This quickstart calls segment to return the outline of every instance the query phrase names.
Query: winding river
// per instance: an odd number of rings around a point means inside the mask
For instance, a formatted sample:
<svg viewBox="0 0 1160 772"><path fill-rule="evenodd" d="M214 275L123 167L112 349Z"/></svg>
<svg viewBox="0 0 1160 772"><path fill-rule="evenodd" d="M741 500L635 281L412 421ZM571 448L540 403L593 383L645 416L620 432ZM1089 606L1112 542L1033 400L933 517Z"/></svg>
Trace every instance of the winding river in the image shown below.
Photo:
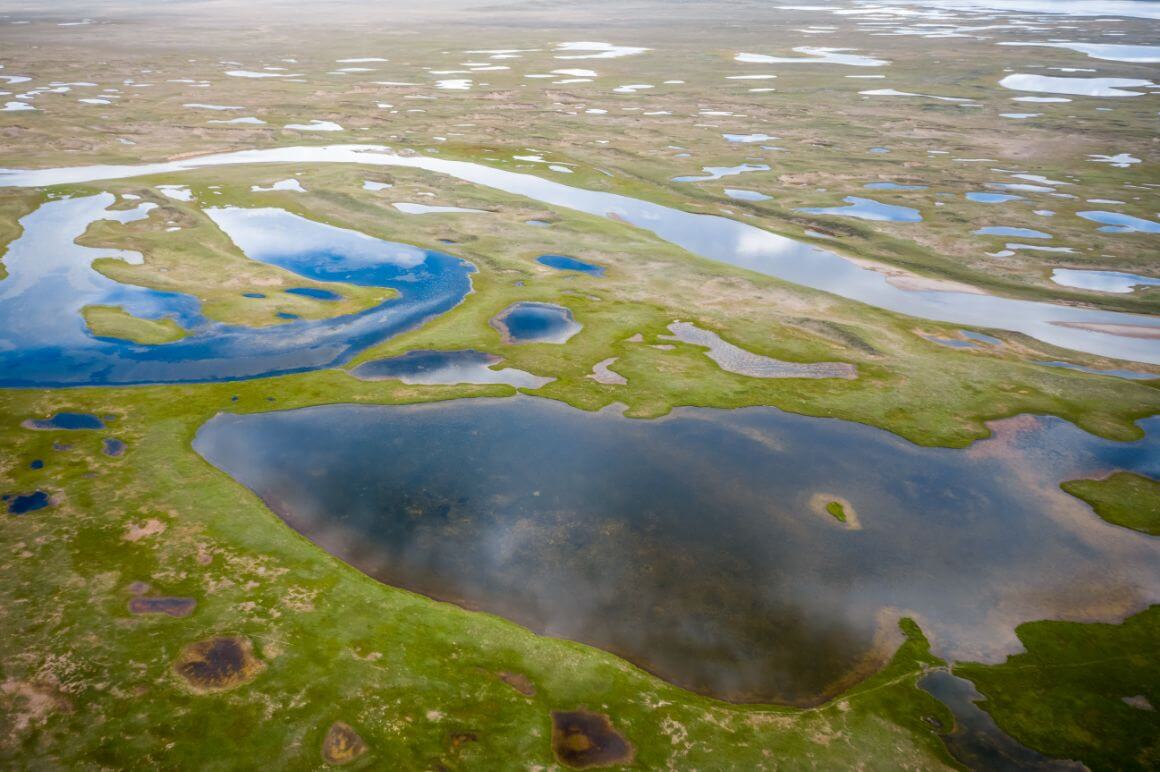
<svg viewBox="0 0 1160 772"><path fill-rule="evenodd" d="M532 175L503 170L476 163L397 153L383 145L349 145L286 147L230 152L152 164L83 166L33 170L0 169L0 186L41 187L172 173L219 166L270 163L341 163L422 169L560 207L621 220L646 230L694 254L906 315L944 322L1017 332L1066 349L1160 365L1160 318L966 292L904 289L890 283L882 273L862 267L833 252L720 216L691 213L618 194L582 189Z"/></svg>

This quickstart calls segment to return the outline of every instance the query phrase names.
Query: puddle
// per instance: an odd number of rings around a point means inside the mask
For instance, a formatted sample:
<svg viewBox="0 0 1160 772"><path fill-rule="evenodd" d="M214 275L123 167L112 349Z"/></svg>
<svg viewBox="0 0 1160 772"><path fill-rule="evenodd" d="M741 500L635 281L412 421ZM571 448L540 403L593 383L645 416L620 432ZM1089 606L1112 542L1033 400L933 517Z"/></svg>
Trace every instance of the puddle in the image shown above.
<svg viewBox="0 0 1160 772"><path fill-rule="evenodd" d="M658 421L633 420L608 410L590 414L555 401L518 397L403 406L326 406L283 412L216 416L197 432L195 450L257 494L290 525L323 548L383 582L507 617L540 633L580 641L613 651L681 686L730 699L812 702L893 652L895 619L905 613L920 618L940 657L993 661L1019 649L1013 628L1022 621L1062 617L1116 619L1160 600L1160 542L1103 522L1084 504L1058 489L1059 482L1119 469L1160 476L1160 418L1141 420L1146 439L1128 444L1102 440L1058 419L1024 416L995 424L996 435L965 450L919 447L867 425L756 408L718 411L685 407ZM838 528L810 508L817 493L855 505L862 530Z"/></svg>
<svg viewBox="0 0 1160 772"><path fill-rule="evenodd" d="M497 356L473 350L451 351L417 350L395 357L368 361L351 370L353 376L366 380L395 379L407 384L418 385L490 384L505 384L520 388L537 389L555 379L539 376L514 368L493 368L503 360Z"/></svg>
<svg viewBox="0 0 1160 772"><path fill-rule="evenodd" d="M1119 78L1090 78L1045 76L1030 74L1012 74L999 81L999 85L1011 90L1096 97L1132 97L1144 95L1148 92L1128 90L1132 88L1150 88L1159 85L1147 80Z"/></svg>
<svg viewBox="0 0 1160 772"><path fill-rule="evenodd" d="M1032 42L1000 42L1001 46L1028 46L1066 49L1085 54L1091 58L1108 61L1136 63L1160 63L1160 46L1150 45L1138 45L1095 43L1049 42Z"/></svg>
<svg viewBox="0 0 1160 772"><path fill-rule="evenodd" d="M770 200L771 197L762 193L754 191L739 189L725 188L724 193L731 199L755 202Z"/></svg>
<svg viewBox="0 0 1160 772"><path fill-rule="evenodd" d="M778 57L761 54L740 53L735 56L736 61L748 63L764 63L790 64L809 63L834 64L863 67L876 67L888 65L889 61L851 53L843 53L857 49L801 46L795 47L792 51L804 55L796 57Z"/></svg>
<svg viewBox="0 0 1160 772"><path fill-rule="evenodd" d="M581 325L576 322L568 309L554 304L531 302L521 302L512 305L495 316L491 321L492 326L499 331L507 343L550 343L563 344L581 330Z"/></svg>
<svg viewBox="0 0 1160 772"><path fill-rule="evenodd" d="M1160 279L1135 274L1110 271L1069 269L1055 268L1052 273L1051 280L1056 283L1065 286L1110 293L1130 293L1143 286L1160 286Z"/></svg>
<svg viewBox="0 0 1160 772"><path fill-rule="evenodd" d="M696 182L711 181L730 176L734 176L750 172L769 171L769 165L744 163L733 167L701 167L706 174L702 176L681 176L673 178L673 182Z"/></svg>
<svg viewBox="0 0 1160 772"><path fill-rule="evenodd" d="M1068 369L1095 375L1103 375L1123 378L1133 380L1151 380L1160 378L1160 374L1155 374L1123 369L1098 369L1061 361L1041 361L1035 363L1040 365Z"/></svg>
<svg viewBox="0 0 1160 772"><path fill-rule="evenodd" d="M398 202L391 204L395 209L406 214L420 215L425 214L452 213L486 213L486 210L449 206L427 205L419 203L403 202Z"/></svg>
<svg viewBox="0 0 1160 772"><path fill-rule="evenodd" d="M51 498L46 492L38 490L28 494L7 495L2 498L7 504L7 512L12 515L22 515L45 508L51 505Z"/></svg>
<svg viewBox="0 0 1160 772"><path fill-rule="evenodd" d="M63 412L46 419L28 419L21 424L25 428L36 430L95 430L105 428L105 423L95 415L79 413Z"/></svg>
<svg viewBox="0 0 1160 772"><path fill-rule="evenodd" d="M706 355L726 371L757 378L803 378L814 379L835 378L852 379L857 377L857 370L853 365L838 362L798 363L781 360L753 353L724 340L715 332L701 328L689 322L675 322L667 326L672 336L658 336L663 340L675 340L707 348Z"/></svg>
<svg viewBox="0 0 1160 772"><path fill-rule="evenodd" d="M990 226L977 229L973 233L976 235L1006 237L1028 238L1037 239L1052 239L1051 234L1027 228L1003 226Z"/></svg>
<svg viewBox="0 0 1160 772"><path fill-rule="evenodd" d="M576 258L560 255L544 255L537 258L537 263L559 270L586 273L600 277L604 275L605 269L600 266L582 261Z"/></svg>
<svg viewBox="0 0 1160 772"><path fill-rule="evenodd" d="M852 196L848 196L843 199L849 205L842 207L826 207L800 208L796 210L803 213L833 216L851 217L873 221L906 222L919 222L923 219L918 209L896 205L885 204L869 199Z"/></svg>
<svg viewBox="0 0 1160 772"><path fill-rule="evenodd" d="M1081 218L1104 224L1098 230L1102 232L1113 233L1160 233L1160 223L1124 214L1104 211L1082 211L1076 213Z"/></svg>

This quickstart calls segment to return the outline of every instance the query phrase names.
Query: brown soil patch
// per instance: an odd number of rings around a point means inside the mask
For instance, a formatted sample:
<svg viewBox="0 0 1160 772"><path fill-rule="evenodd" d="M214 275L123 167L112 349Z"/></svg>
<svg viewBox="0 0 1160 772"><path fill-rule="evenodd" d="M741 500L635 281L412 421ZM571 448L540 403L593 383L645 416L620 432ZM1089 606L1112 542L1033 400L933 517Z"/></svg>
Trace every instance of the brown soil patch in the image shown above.
<svg viewBox="0 0 1160 772"><path fill-rule="evenodd" d="M325 762L332 765L343 765L351 762L366 753L369 749L365 742L351 726L341 721L336 721L328 730L322 745L322 757Z"/></svg>
<svg viewBox="0 0 1160 772"><path fill-rule="evenodd" d="M148 614L164 614L174 617L187 617L196 609L197 601L193 598L180 597L154 596L150 597L138 596L129 600L128 606L130 613L139 615Z"/></svg>
<svg viewBox="0 0 1160 772"><path fill-rule="evenodd" d="M536 693L536 688L528 676L520 673L505 672L501 672L497 674L501 680L525 696L534 696Z"/></svg>
<svg viewBox="0 0 1160 772"><path fill-rule="evenodd" d="M553 724L552 741L553 750L559 762L574 768L585 768L609 766L632 763L636 750L612 725L608 715L582 710L570 711L553 711L551 715Z"/></svg>
<svg viewBox="0 0 1160 772"><path fill-rule="evenodd" d="M166 530L166 526L162 521L155 519L150 519L140 525L131 523L122 537L125 541L135 542L147 537L161 533Z"/></svg>
<svg viewBox="0 0 1160 772"><path fill-rule="evenodd" d="M174 671L186 681L195 691L214 692L232 689L255 678L264 667L263 663L254 656L252 644L247 638L222 636L191 643L184 648L173 666Z"/></svg>

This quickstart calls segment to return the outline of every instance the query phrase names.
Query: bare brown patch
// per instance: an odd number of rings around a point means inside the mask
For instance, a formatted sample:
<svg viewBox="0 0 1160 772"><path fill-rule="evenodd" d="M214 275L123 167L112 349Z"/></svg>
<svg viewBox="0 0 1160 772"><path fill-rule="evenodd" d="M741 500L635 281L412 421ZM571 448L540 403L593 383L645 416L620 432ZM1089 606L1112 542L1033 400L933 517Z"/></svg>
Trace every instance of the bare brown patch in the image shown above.
<svg viewBox="0 0 1160 772"><path fill-rule="evenodd" d="M608 715L582 710L571 711L553 711L551 715L553 724L552 741L553 750L559 762L574 768L601 767L632 763L636 750L612 725Z"/></svg>
<svg viewBox="0 0 1160 772"><path fill-rule="evenodd" d="M323 760L327 763L333 765L343 765L351 762L366 753L369 749L365 742L353 728L344 722L336 721L328 730L323 742L321 751Z"/></svg>
<svg viewBox="0 0 1160 772"><path fill-rule="evenodd" d="M472 732L453 733L450 738L451 748L456 751L463 746L478 741L478 735Z"/></svg>
<svg viewBox="0 0 1160 772"><path fill-rule="evenodd" d="M130 524L122 537L126 541L135 542L147 537L161 533L166 530L166 526L162 521L155 519L150 519L140 525L134 524Z"/></svg>
<svg viewBox="0 0 1160 772"><path fill-rule="evenodd" d="M71 703L53 687L9 678L0 684L0 702L12 735L19 735L31 728L45 723L52 714L72 711Z"/></svg>
<svg viewBox="0 0 1160 772"><path fill-rule="evenodd" d="M536 693L536 689L529 677L521 673L505 672L501 672L497 675L502 681L526 696L534 696Z"/></svg>
<svg viewBox="0 0 1160 772"><path fill-rule="evenodd" d="M233 636L220 636L192 643L184 648L173 666L174 671L186 681L196 692L216 692L232 689L255 678L264 667L263 663L254 656L252 645L247 638Z"/></svg>
<svg viewBox="0 0 1160 772"><path fill-rule="evenodd" d="M130 613L139 615L150 614L165 614L172 617L187 617L196 609L197 601L193 598L161 596L138 596L129 600L128 607Z"/></svg>

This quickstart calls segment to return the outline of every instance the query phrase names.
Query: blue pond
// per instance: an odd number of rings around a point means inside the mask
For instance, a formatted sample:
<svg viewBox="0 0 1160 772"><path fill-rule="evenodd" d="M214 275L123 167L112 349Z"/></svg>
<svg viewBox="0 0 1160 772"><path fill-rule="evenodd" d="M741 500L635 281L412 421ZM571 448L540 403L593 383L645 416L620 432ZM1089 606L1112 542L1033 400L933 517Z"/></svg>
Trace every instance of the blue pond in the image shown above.
<svg viewBox="0 0 1160 772"><path fill-rule="evenodd" d="M146 216L148 209L108 211L115 198L110 193L92 196L49 201L20 221L25 232L11 244L4 260L11 277L0 284L0 386L9 387L152 383L230 380L325 368L342 364L359 351L455 307L470 290L473 265L450 255L372 238L361 233L315 222L279 209L216 208L204 210L248 258L276 265L310 280L394 288L400 295L356 314L257 328L211 322L201 316L197 298L118 284L91 269L93 258L112 254L137 263L141 255L79 246L74 241L95 221L108 218L126 222ZM89 335L80 312L84 305L116 304L141 317L174 316L190 333L186 338L158 347Z"/></svg>
<svg viewBox="0 0 1160 772"><path fill-rule="evenodd" d="M1098 230L1102 232L1115 233L1129 233L1133 232L1148 233L1160 233L1160 222L1156 222L1120 213L1101 211L1084 211L1076 213L1079 217L1103 224Z"/></svg>
<svg viewBox="0 0 1160 772"><path fill-rule="evenodd" d="M30 419L25 422L25 427L40 430L90 430L101 429L105 427L105 423L96 416L89 414L66 412L61 412L47 419Z"/></svg>
<svg viewBox="0 0 1160 772"><path fill-rule="evenodd" d="M863 188L875 190L912 191L917 190L925 190L928 186L924 185L902 184L889 181L882 181L878 182L873 182L865 184Z"/></svg>
<svg viewBox="0 0 1160 772"><path fill-rule="evenodd" d="M119 457L123 455L127 446L122 440L114 438L103 438L103 451L105 455L113 457Z"/></svg>
<svg viewBox="0 0 1160 772"><path fill-rule="evenodd" d="M537 258L537 262L549 267L560 270L580 272L592 274L598 276L603 276L605 269L600 266L585 262L576 258L560 255L544 255Z"/></svg>
<svg viewBox="0 0 1160 772"><path fill-rule="evenodd" d="M1018 227L998 226L989 226L973 231L977 235L1041 239L1048 239L1052 238L1051 234L1032 229Z"/></svg>
<svg viewBox="0 0 1160 772"><path fill-rule="evenodd" d="M36 459L29 463L29 468L34 470L38 470L44 468L44 461L40 459Z"/></svg>
<svg viewBox="0 0 1160 772"><path fill-rule="evenodd" d="M254 299L259 299L267 297L264 293L252 292L246 292L248 293L243 293L243 297Z"/></svg>
<svg viewBox="0 0 1160 772"><path fill-rule="evenodd" d="M46 492L38 490L30 494L8 496L4 497L7 502L7 510L9 514L20 515L47 507L51 504L51 500L49 496Z"/></svg>
<svg viewBox="0 0 1160 772"><path fill-rule="evenodd" d="M285 293L308 297L314 299L328 301L338 301L342 296L338 293L317 288L303 287L286 289Z"/></svg>
<svg viewBox="0 0 1160 772"><path fill-rule="evenodd" d="M842 207L829 207L801 208L797 210L804 213L851 217L873 221L908 222L919 222L923 219L919 211L913 208L895 205L891 205L860 197L849 196L843 199L849 205Z"/></svg>
<svg viewBox="0 0 1160 772"><path fill-rule="evenodd" d="M984 192L969 192L964 195L969 200L980 203L1002 203L1017 200L1024 198L1016 195Z"/></svg>
<svg viewBox="0 0 1160 772"><path fill-rule="evenodd" d="M581 327L574 319L570 311L566 308L552 304L529 302L520 302L512 305L493 318L491 323L503 335L506 342L513 343L528 343L535 342L564 343L579 331Z"/></svg>

